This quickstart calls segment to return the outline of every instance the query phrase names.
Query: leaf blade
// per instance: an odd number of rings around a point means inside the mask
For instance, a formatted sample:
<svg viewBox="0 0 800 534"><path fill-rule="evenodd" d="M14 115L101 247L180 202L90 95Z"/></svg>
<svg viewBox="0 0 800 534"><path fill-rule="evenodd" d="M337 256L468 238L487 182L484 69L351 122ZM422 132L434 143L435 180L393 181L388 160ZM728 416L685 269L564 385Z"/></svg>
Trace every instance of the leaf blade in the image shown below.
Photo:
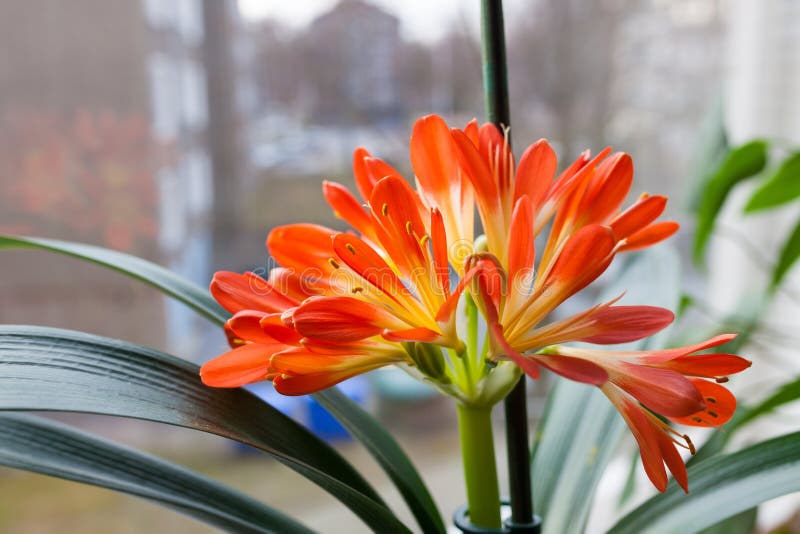
<svg viewBox="0 0 800 534"><path fill-rule="evenodd" d="M763 170L767 162L767 143L763 140L755 140L735 148L729 152L719 168L708 181L704 190L698 212L698 221L695 235L694 250L695 261L699 263L702 259L709 239L713 231L716 219L730 192L735 185L757 174Z"/></svg>
<svg viewBox="0 0 800 534"><path fill-rule="evenodd" d="M127 448L40 418L26 415L0 414L0 428L3 438L0 442L0 465L39 473L115 490L152 501L228 531L284 534L309 534L313 531L280 512L230 488L185 469L147 454Z"/></svg>
<svg viewBox="0 0 800 534"><path fill-rule="evenodd" d="M74 331L40 327L3 325L0 331L0 410L30 410L86 412L143 419L210 432L259 448L332 494L373 528L390 528L402 533L409 531L387 508L378 494L349 463L322 441L290 419L242 389L210 389L200 382L197 366L146 347Z"/></svg>
<svg viewBox="0 0 800 534"><path fill-rule="evenodd" d="M800 152L796 152L784 160L776 172L753 193L745 207L745 213L751 213L783 205L800 197Z"/></svg>
<svg viewBox="0 0 800 534"><path fill-rule="evenodd" d="M613 534L637 533L647 531L664 533L685 532L687 524L696 530L702 530L770 499L796 491L800 491L800 431L762 442L732 454L716 456L689 468L690 493L687 497L673 481L665 492L650 499L621 519L608 533Z"/></svg>
<svg viewBox="0 0 800 534"><path fill-rule="evenodd" d="M181 301L211 321L217 323L223 323L231 315L213 299L208 291L165 268L154 263L135 256L105 248L80 243L35 237L0 236L0 249L23 248L32 248L55 252L94 263L111 269L146 283Z"/></svg>
<svg viewBox="0 0 800 534"><path fill-rule="evenodd" d="M330 413L357 439L367 448L395 484L411 510L423 532L444 534L446 528L436 505L428 490L411 461L398 444L374 418L334 387L314 395L315 399Z"/></svg>

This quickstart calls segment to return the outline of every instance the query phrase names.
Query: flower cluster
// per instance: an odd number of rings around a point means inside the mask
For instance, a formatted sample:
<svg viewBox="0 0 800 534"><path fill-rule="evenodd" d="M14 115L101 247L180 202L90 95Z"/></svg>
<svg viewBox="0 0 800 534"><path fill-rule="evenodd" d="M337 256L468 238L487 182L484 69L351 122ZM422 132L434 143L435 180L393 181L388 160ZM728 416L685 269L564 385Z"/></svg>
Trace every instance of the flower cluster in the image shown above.
<svg viewBox="0 0 800 534"><path fill-rule="evenodd" d="M751 363L733 354L696 354L734 338L727 334L687 347L650 351L599 350L565 346L569 342L616 344L639 340L666 328L674 319L672 312L658 307L617 305L618 298L565 318L551 319L559 305L597 279L619 253L645 248L669 237L678 229L677 223L657 221L666 206L666 197L644 195L623 209L634 176L631 156L606 149L593 157L586 151L558 175L556 154L544 139L529 146L517 163L504 134L493 125L471 122L463 129L449 128L438 115L420 118L413 127L410 150L416 188L392 167L359 147L352 162L360 199L340 184L325 182L322 192L337 216L348 222L355 231L343 233L317 225L295 224L273 229L266 242L271 255L280 265L264 279L252 273L217 272L210 292L233 316L225 327L233 349L202 366L202 380L210 386L229 387L270 379L279 392L291 395L311 393L370 370L395 363L465 404L492 405L508 394L522 372L536 379L542 367L567 378L599 387L620 412L638 442L646 472L659 491L666 489L668 468L680 485L687 490L686 469L675 445L694 450L690 440L664 421L700 426L721 426L735 410L735 397L719 383ZM476 210L484 233L475 237ZM541 254L534 243L547 230ZM478 336L480 318L486 336Z"/></svg>

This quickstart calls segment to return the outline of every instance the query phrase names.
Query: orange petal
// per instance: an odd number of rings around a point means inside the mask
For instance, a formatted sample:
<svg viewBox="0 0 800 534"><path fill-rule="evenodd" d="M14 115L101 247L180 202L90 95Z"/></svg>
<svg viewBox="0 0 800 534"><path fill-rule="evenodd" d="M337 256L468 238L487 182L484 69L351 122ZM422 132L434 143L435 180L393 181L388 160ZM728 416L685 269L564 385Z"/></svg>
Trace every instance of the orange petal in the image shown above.
<svg viewBox="0 0 800 534"><path fill-rule="evenodd" d="M650 365L658 365L680 357L721 345L728 342L737 337L737 334L722 334L690 346L651 351L635 352L626 352L625 355L629 355L635 357L639 363Z"/></svg>
<svg viewBox="0 0 800 534"><path fill-rule="evenodd" d="M687 494L688 492L688 477L685 465L682 458L678 452L672 439L663 432L656 432L658 440L658 444L661 455L663 459L676 481Z"/></svg>
<svg viewBox="0 0 800 534"><path fill-rule="evenodd" d="M641 458L646 474L658 491L665 492L668 482L661 445L660 430L655 428L640 405L620 392L614 390L613 386L608 385L601 388L622 415L638 444Z"/></svg>
<svg viewBox="0 0 800 534"><path fill-rule="evenodd" d="M534 209L538 208L544 200L546 194L554 180L557 164L557 158L555 152L545 139L541 139L526 149L521 159L516 172L515 195L515 202L523 195L529 196Z"/></svg>
<svg viewBox="0 0 800 534"><path fill-rule="evenodd" d="M264 316L259 322L259 326L265 334L284 344L291 345L298 345L303 337L292 328L284 324L283 315L277 313ZM288 310L284 313L290 314L292 310Z"/></svg>
<svg viewBox="0 0 800 534"><path fill-rule="evenodd" d="M535 360L555 373L571 380L597 386L601 386L608 380L609 376L605 369L595 363L579 358L568 357L556 355L540 354L535 354Z"/></svg>
<svg viewBox="0 0 800 534"><path fill-rule="evenodd" d="M364 208L352 194L343 185L333 182L323 181L323 193L326 200L333 210L336 216L346 221L355 229L362 234L368 236L374 236L373 222Z"/></svg>
<svg viewBox="0 0 800 534"><path fill-rule="evenodd" d="M627 154L618 152L601 162L587 187L579 208L579 216L585 224L598 223L603 223L620 208L631 188L633 177L633 167L632 158Z"/></svg>
<svg viewBox="0 0 800 534"><path fill-rule="evenodd" d="M672 221L665 221L652 224L633 234L626 239L623 246L620 247L619 251L632 251L641 250L668 238L677 232L679 228L679 224Z"/></svg>
<svg viewBox="0 0 800 534"><path fill-rule="evenodd" d="M248 310L243 310L235 314L232 318L227 321L227 324L234 335L243 340L256 343L264 343L268 344L277 342L277 340L263 331L260 325L260 321L267 315L263 312Z"/></svg>
<svg viewBox="0 0 800 534"><path fill-rule="evenodd" d="M484 161L491 163L501 196L505 198L509 196L512 185L514 166L514 158L509 145L505 136L493 123L485 123L479 127L479 149Z"/></svg>
<svg viewBox="0 0 800 534"><path fill-rule="evenodd" d="M349 234L336 234L333 239L333 249L340 260L358 274L364 280L390 297L395 298L400 294L409 294L408 290L398 276L373 248L357 237Z"/></svg>
<svg viewBox="0 0 800 534"><path fill-rule="evenodd" d="M313 224L292 224L275 228L270 232L266 243L271 255L280 265L292 269L297 276L316 278L329 275L337 268L329 262L333 255L331 243L332 236L337 232L328 228Z"/></svg>
<svg viewBox="0 0 800 534"><path fill-rule="evenodd" d="M374 186L378 181L387 176L400 176L396 170L386 163L378 158L372 157L368 151L361 146L354 151L353 160L353 170L357 188L363 199L367 200L371 197Z"/></svg>
<svg viewBox="0 0 800 534"><path fill-rule="evenodd" d="M278 343L270 344L250 343L225 353L205 363L200 370L200 375L203 383L208 386L225 388L236 387L266 379L269 374L268 370L270 357L276 352L286 349L286 346Z"/></svg>
<svg viewBox="0 0 800 534"><path fill-rule="evenodd" d="M355 341L380 334L384 329L397 330L405 330L410 326L399 320L384 309L371 303L345 296L333 296L329 297L310 297L292 312L291 317L293 327L297 332L306 337L338 342Z"/></svg>
<svg viewBox="0 0 800 534"><path fill-rule="evenodd" d="M219 271L214 274L210 287L210 291L212 295L222 307L232 313L247 309L268 312L280 311L296 305L297 301L279 292L276 288L259 276L251 272L242 274L224 271Z"/></svg>
<svg viewBox="0 0 800 534"><path fill-rule="evenodd" d="M443 119L436 115L428 115L417 120L413 128L410 141L410 154L413 169L422 189L437 199L449 196L451 184L459 182L460 178L455 149L449 128Z"/></svg>
<svg viewBox="0 0 800 534"><path fill-rule="evenodd" d="M635 398L648 408L662 415L669 417L682 417L694 413L703 408L704 400L694 383L679 373L669 370L638 365L621 362L615 366L615 371L610 378L612 382Z"/></svg>
<svg viewBox="0 0 800 534"><path fill-rule="evenodd" d="M489 325L489 330L495 343L497 343L507 357L508 357L522 369L522 371L533 379L537 379L540 375L539 367L534 358L520 354L509 345L504 336L500 324L495 322Z"/></svg>
<svg viewBox="0 0 800 534"><path fill-rule="evenodd" d="M534 269L535 253L535 248L533 228L533 210L531 198L524 194L516 202L512 215L508 240L508 277L511 282L520 274L530 273Z"/></svg>
<svg viewBox="0 0 800 534"><path fill-rule="evenodd" d="M545 285L560 286L559 290L564 293L562 301L585 287L605 271L613 257L612 253L615 242L613 235L608 227L597 225L590 225L582 228L569 239L564 246L548 276Z"/></svg>
<svg viewBox="0 0 800 534"><path fill-rule="evenodd" d="M660 366L686 375L709 378L718 378L723 377L743 371L751 366L752 362L736 355L730 354L702 354L698 355L688 355L679 357L668 361Z"/></svg>
<svg viewBox="0 0 800 534"><path fill-rule="evenodd" d="M610 344L625 343L637 340L653 335L671 324L674 319L674 314L669 310L663 308L651 306L613 306L601 310L589 317L591 324L589 328L596 333L579 339L581 341L598 344Z"/></svg>
<svg viewBox="0 0 800 534"><path fill-rule="evenodd" d="M430 342L434 342L441 338L441 334L427 328L421 327L402 330L385 330L382 334L383 338L390 341L401 342L407 341Z"/></svg>
<svg viewBox="0 0 800 534"><path fill-rule="evenodd" d="M684 417L671 417L666 414L670 420L684 425L707 427L717 427L729 421L735 411L737 403L735 396L723 386L707 380L699 379L690 379L706 403L704 408Z"/></svg>
<svg viewBox="0 0 800 534"><path fill-rule="evenodd" d="M403 275L414 281L420 273L416 270L426 262L419 240L428 233L420 216L421 200L404 179L387 177L376 184L370 201L373 217L378 222L376 229L380 241L386 251L398 267Z"/></svg>
<svg viewBox="0 0 800 534"><path fill-rule="evenodd" d="M445 298L449 296L450 290L450 276L448 260L448 245L445 227L441 213L438 209L431 209L431 245L433 253L434 266L441 293Z"/></svg>
<svg viewBox="0 0 800 534"><path fill-rule="evenodd" d="M658 218L664 210L667 202L667 198L663 196L653 196L645 195L634 204L622 213L614 218L611 224L612 231L617 239L620 240L625 238L640 230Z"/></svg>
<svg viewBox="0 0 800 534"><path fill-rule="evenodd" d="M492 172L476 146L461 130L453 129L451 133L457 149L456 153L461 167L471 182L476 192L479 205L485 217L499 209L500 201L498 185Z"/></svg>

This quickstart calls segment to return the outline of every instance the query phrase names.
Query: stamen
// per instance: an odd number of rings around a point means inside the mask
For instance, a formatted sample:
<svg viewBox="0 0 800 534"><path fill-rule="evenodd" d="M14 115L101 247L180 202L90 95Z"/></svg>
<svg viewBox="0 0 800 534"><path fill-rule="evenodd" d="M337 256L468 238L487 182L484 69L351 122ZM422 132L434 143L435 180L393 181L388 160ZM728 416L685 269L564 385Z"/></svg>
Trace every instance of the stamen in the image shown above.
<svg viewBox="0 0 800 534"><path fill-rule="evenodd" d="M350 253L354 255L356 254L356 250L355 247L351 244L346 242L345 247Z"/></svg>
<svg viewBox="0 0 800 534"><path fill-rule="evenodd" d="M409 235L413 235L413 226L411 221L406 221L405 227L407 232Z"/></svg>
<svg viewBox="0 0 800 534"><path fill-rule="evenodd" d="M725 383L729 381L729 377L725 376L726 377L721 377L715 378L715 381L718 383Z"/></svg>
<svg viewBox="0 0 800 534"><path fill-rule="evenodd" d="M706 401L711 403L714 404L718 401L713 397L709 396L705 398Z"/></svg>
<svg viewBox="0 0 800 534"><path fill-rule="evenodd" d="M685 434L682 436L688 446L691 455L695 455L696 453L696 449L693 443L688 435Z"/></svg>
<svg viewBox="0 0 800 534"><path fill-rule="evenodd" d="M427 234L426 234L422 236L419 241L421 247L425 247L426 245L430 240L431 239L429 235Z"/></svg>
<svg viewBox="0 0 800 534"><path fill-rule="evenodd" d="M702 419L696 416L694 416L691 418L694 422L698 423L702 423L703 421Z"/></svg>
<svg viewBox="0 0 800 534"><path fill-rule="evenodd" d="M383 216L388 216L388 204L386 203L384 203L381 208L381 212Z"/></svg>
<svg viewBox="0 0 800 534"><path fill-rule="evenodd" d="M356 286L351 289L351 293L355 294L360 293L364 291L363 287L357 286Z"/></svg>
<svg viewBox="0 0 800 534"><path fill-rule="evenodd" d="M712 417L717 418L718 416L719 415L715 412L710 410L707 410L706 414L707 413Z"/></svg>
<svg viewBox="0 0 800 534"><path fill-rule="evenodd" d="M334 258L329 258L328 261L331 266L335 269L339 269L340 267L340 266L336 261Z"/></svg>

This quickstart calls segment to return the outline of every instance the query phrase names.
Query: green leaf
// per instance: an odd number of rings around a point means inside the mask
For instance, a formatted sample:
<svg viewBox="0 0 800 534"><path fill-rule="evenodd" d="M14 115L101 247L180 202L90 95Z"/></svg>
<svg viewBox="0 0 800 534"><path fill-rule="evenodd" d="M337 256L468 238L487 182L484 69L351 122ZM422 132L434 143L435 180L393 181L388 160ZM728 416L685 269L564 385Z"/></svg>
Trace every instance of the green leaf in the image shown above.
<svg viewBox="0 0 800 534"><path fill-rule="evenodd" d="M784 244L778 261L774 269L771 284L771 289L776 289L780 284L785 276L800 256L800 218L794 228L790 236Z"/></svg>
<svg viewBox="0 0 800 534"><path fill-rule="evenodd" d="M718 169L709 180L704 191L698 213L698 222L695 236L694 251L695 260L699 262L702 258L709 239L713 231L716 219L728 195L735 185L757 174L763 170L767 162L767 143L762 140L756 140L731 150Z"/></svg>
<svg viewBox="0 0 800 534"><path fill-rule="evenodd" d="M543 534L570 532L581 532L588 516L594 492L606 466L616 450L616 446L624 431L624 423L610 403L598 389L560 378L548 397L546 408L536 434L532 461L534 509L543 519Z"/></svg>
<svg viewBox="0 0 800 534"><path fill-rule="evenodd" d="M724 520L708 528L701 531L700 534L751 534L756 531L756 524L758 508L752 508Z"/></svg>
<svg viewBox="0 0 800 534"><path fill-rule="evenodd" d="M216 303L208 291L160 266L137 257L107 249L78 243L38 238L0 237L0 248L38 248L67 255L108 267L144 282L183 302L215 323L222 324L231 315ZM428 518L424 521L441 524L441 519L417 472L409 462L401 462L403 472L399 477L399 470L385 460L399 457L395 453L401 450L396 441L384 431L380 441L374 438L376 428L381 428L380 424L371 416L350 402L341 402L337 408L338 418L347 424L352 434L359 440L370 439L381 446L365 445L393 481L405 485L398 488L415 515L427 509ZM387 456L381 449L392 450L396 452ZM325 404L325 399L315 395L318 401Z"/></svg>
<svg viewBox="0 0 800 534"><path fill-rule="evenodd" d="M316 394L313 397L328 411L356 438L369 450L394 483L409 506L423 532L428 533L445 533L446 529L435 503L423 481L408 457L396 442L376 420L343 394L336 388L332 388Z"/></svg>
<svg viewBox="0 0 800 534"><path fill-rule="evenodd" d="M329 492L347 506L368 525L381 531L408 532L407 528L388 510L375 490L334 450L298 424L244 390L208 388L201 383L196 365L142 346L83 333L42 327L0 325L0 410L43 410L85 412L143 419L196 429L230 438L263 450Z"/></svg>
<svg viewBox="0 0 800 534"><path fill-rule="evenodd" d="M787 404L800 399L800 377L795 379L781 386L773 393L754 406L744 409L741 417L737 418L728 425L728 432L732 433L748 423L763 415L770 413L776 408L782 405Z"/></svg>
<svg viewBox="0 0 800 534"><path fill-rule="evenodd" d="M675 533L685 533L689 524L692 531L698 531L754 507L767 500L800 490L800 433L794 433L760 443L729 455L719 455L689 467L690 493L686 496L675 482L671 483L666 492L650 499L624 517L610 530L610 534L638 534L642 532Z"/></svg>
<svg viewBox="0 0 800 534"><path fill-rule="evenodd" d="M144 282L181 301L213 322L222 324L230 315L211 296L207 290L156 264L135 256L100 247L79 243L41 238L25 237L0 236L0 248L33 248L56 252L104 266Z"/></svg>
<svg viewBox="0 0 800 534"><path fill-rule="evenodd" d="M745 207L745 212L754 212L775 207L792 201L800 196L800 152L796 152L783 161L781 165L772 177L771 177L756 190Z"/></svg>
<svg viewBox="0 0 800 534"><path fill-rule="evenodd" d="M596 388L558 378L557 384L548 398L544 414L536 433L532 465L534 508L543 518L543 534L583 531L590 511L594 493L608 463L616 451L616 445L625 433L624 422L608 399ZM674 310L680 302L680 259L675 250L668 246L662 245L635 256L612 285L604 291L601 301L606 301L627 291L621 302L662 306ZM666 333L650 339L656 344L664 342ZM623 345L627 349L642 348L642 342Z"/></svg>
<svg viewBox="0 0 800 534"><path fill-rule="evenodd" d="M34 416L0 414L0 465L31 471L111 489L144 498L166 506L227 531L261 533L292 534L309 534L313 532L286 515L234 490L186 469L157 458Z"/></svg>

